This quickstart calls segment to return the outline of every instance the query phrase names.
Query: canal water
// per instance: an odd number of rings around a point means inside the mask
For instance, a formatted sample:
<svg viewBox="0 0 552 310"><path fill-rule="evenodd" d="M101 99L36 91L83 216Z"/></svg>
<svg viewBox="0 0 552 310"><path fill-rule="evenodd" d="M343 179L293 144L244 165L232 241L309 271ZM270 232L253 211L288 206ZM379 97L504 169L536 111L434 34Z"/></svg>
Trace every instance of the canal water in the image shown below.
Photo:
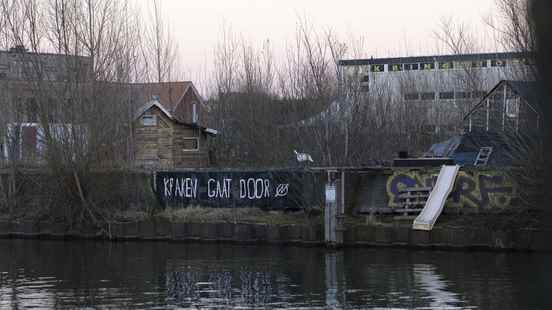
<svg viewBox="0 0 552 310"><path fill-rule="evenodd" d="M208 309L290 308L299 309L413 309L552 309L552 255L545 254L408 250L384 248L354 248L337 251L314 248L212 244L190 244L159 242L48 241L42 240L0 240L0 309L98 308L105 309L175 308Z"/></svg>

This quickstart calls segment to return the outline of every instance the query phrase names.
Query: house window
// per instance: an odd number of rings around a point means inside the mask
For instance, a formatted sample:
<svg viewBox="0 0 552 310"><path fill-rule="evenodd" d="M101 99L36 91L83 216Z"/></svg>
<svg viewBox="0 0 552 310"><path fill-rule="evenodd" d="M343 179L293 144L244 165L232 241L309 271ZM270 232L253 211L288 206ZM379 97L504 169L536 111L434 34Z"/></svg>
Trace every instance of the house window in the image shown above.
<svg viewBox="0 0 552 310"><path fill-rule="evenodd" d="M144 126L156 126L157 124L157 120L155 115L143 115L141 119L143 127Z"/></svg>
<svg viewBox="0 0 552 310"><path fill-rule="evenodd" d="M391 69L388 71L394 71L394 72L398 71L402 71L402 64L390 64L387 66Z"/></svg>
<svg viewBox="0 0 552 310"><path fill-rule="evenodd" d="M421 94L421 99L424 100L434 100L435 98L435 93L433 92L426 92Z"/></svg>
<svg viewBox="0 0 552 310"><path fill-rule="evenodd" d="M440 92L439 95L439 99L454 99L454 92Z"/></svg>
<svg viewBox="0 0 552 310"><path fill-rule="evenodd" d="M371 65L371 67L370 68L371 72L384 72L384 65L377 64L375 65Z"/></svg>
<svg viewBox="0 0 552 310"><path fill-rule="evenodd" d="M408 101L417 100L419 99L419 94L417 93L407 93L404 95L404 99Z"/></svg>
<svg viewBox="0 0 552 310"><path fill-rule="evenodd" d="M515 98L511 99L507 99L506 102L506 116L510 118L514 118L518 116L519 110L519 102L518 98Z"/></svg>
<svg viewBox="0 0 552 310"><path fill-rule="evenodd" d="M470 98L470 92L456 92L455 95L456 99L466 99Z"/></svg>
<svg viewBox="0 0 552 310"><path fill-rule="evenodd" d="M404 66L404 70L417 70L419 69L419 65L416 63L412 63L414 64L405 64Z"/></svg>
<svg viewBox="0 0 552 310"><path fill-rule="evenodd" d="M476 68L487 67L487 60L481 60L479 61L473 61L471 65L472 68Z"/></svg>
<svg viewBox="0 0 552 310"><path fill-rule="evenodd" d="M530 58L523 58L519 60L520 64L527 65L534 65L534 60Z"/></svg>
<svg viewBox="0 0 552 310"><path fill-rule="evenodd" d="M9 71L9 67L6 65L0 64L0 79L5 79L7 76L7 72Z"/></svg>
<svg viewBox="0 0 552 310"><path fill-rule="evenodd" d="M439 69L445 70L449 69L453 69L454 65L453 67L453 62L439 62Z"/></svg>
<svg viewBox="0 0 552 310"><path fill-rule="evenodd" d="M199 149L199 138L183 138L183 150L186 151L198 151Z"/></svg>
<svg viewBox="0 0 552 310"><path fill-rule="evenodd" d="M506 61L497 59L493 59L495 60L491 60L491 66L494 67L502 67L506 66Z"/></svg>
<svg viewBox="0 0 552 310"><path fill-rule="evenodd" d="M422 63L421 66L422 70L433 70L435 66L435 64L431 62L427 62L429 63Z"/></svg>

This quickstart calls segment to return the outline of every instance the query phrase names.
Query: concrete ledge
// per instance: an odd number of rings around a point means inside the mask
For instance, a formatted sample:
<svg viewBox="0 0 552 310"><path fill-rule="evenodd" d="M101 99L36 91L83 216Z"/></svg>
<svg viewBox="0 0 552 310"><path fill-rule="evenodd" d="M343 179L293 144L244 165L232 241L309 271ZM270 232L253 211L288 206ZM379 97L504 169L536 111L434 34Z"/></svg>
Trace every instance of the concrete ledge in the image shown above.
<svg viewBox="0 0 552 310"><path fill-rule="evenodd" d="M106 230L92 227L83 227L69 231L64 224L39 224L31 222L0 222L0 238L70 239L68 238L85 239L138 240L154 240L216 242L279 244L314 245L324 245L324 228L322 224L304 225L279 225L234 223L175 223L162 219L156 219L149 221L116 223L106 226ZM432 231L422 231L412 230L410 225L351 225L344 232L344 246L380 246L451 249L470 249L532 251L552 251L552 242L549 238L552 234L550 230L525 229L514 231L495 231L485 228L476 229L443 227L436 226Z"/></svg>
<svg viewBox="0 0 552 310"><path fill-rule="evenodd" d="M167 240L171 238L172 234L171 228L172 228L171 222L165 219L165 220L156 219L154 222L154 226L155 234L156 239L165 240Z"/></svg>
<svg viewBox="0 0 552 310"><path fill-rule="evenodd" d="M234 225L230 223L218 223L220 224L216 224L218 228L217 227L217 231L221 240L232 240L234 233Z"/></svg>
<svg viewBox="0 0 552 310"><path fill-rule="evenodd" d="M172 239L175 240L186 240L190 238L189 227L190 226L184 223L172 223Z"/></svg>

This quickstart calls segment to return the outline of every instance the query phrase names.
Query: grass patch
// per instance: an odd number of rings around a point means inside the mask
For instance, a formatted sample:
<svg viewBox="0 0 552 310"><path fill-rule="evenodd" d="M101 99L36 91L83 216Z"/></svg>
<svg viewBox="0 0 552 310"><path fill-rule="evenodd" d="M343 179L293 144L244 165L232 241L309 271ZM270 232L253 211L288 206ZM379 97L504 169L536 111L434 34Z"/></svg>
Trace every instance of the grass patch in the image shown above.
<svg viewBox="0 0 552 310"><path fill-rule="evenodd" d="M176 209L168 208L156 215L168 219L172 222L185 223L249 223L279 225L310 224L323 221L319 216L311 216L301 211L291 213L279 211L267 211L256 208L213 208L189 207Z"/></svg>

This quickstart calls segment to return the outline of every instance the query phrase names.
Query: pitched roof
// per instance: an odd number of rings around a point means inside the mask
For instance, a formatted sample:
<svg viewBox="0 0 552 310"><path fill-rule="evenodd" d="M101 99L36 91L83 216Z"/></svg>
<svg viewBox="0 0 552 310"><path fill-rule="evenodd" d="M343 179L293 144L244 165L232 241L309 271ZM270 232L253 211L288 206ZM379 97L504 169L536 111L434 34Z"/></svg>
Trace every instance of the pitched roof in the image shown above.
<svg viewBox="0 0 552 310"><path fill-rule="evenodd" d="M155 96L157 96L161 105L168 111L172 113L178 104L183 98L189 88L194 86L191 81L181 81L179 82L146 83L135 83L131 84L132 92L134 101L140 106L149 101Z"/></svg>
<svg viewBox="0 0 552 310"><path fill-rule="evenodd" d="M540 101L544 99L539 95L539 91L537 83L538 82L530 81L501 80L497 85L492 88L466 115L463 120L465 120L485 103L487 98L497 89L502 85L505 84L509 87L518 95L525 100L527 104L535 113L539 113L537 109Z"/></svg>
<svg viewBox="0 0 552 310"><path fill-rule="evenodd" d="M139 118L147 111L153 107L156 107L162 111L168 118L178 124L186 125L194 128L198 128L208 134L213 135L218 135L219 132L217 130L199 125L200 124L184 122L175 117L175 116L162 105L158 99L153 99L155 100L151 100L137 109L134 114L134 118L135 120Z"/></svg>
<svg viewBox="0 0 552 310"><path fill-rule="evenodd" d="M508 80L510 81L505 81L518 95L526 100L529 104L533 106L537 104L540 99L538 87L536 82L532 81L514 81Z"/></svg>
<svg viewBox="0 0 552 310"><path fill-rule="evenodd" d="M153 107L156 107L160 109L168 118L172 120L176 120L171 113L167 110L165 108L158 100L151 100L142 106L136 111L134 115L134 119L138 119L141 116L147 111Z"/></svg>

